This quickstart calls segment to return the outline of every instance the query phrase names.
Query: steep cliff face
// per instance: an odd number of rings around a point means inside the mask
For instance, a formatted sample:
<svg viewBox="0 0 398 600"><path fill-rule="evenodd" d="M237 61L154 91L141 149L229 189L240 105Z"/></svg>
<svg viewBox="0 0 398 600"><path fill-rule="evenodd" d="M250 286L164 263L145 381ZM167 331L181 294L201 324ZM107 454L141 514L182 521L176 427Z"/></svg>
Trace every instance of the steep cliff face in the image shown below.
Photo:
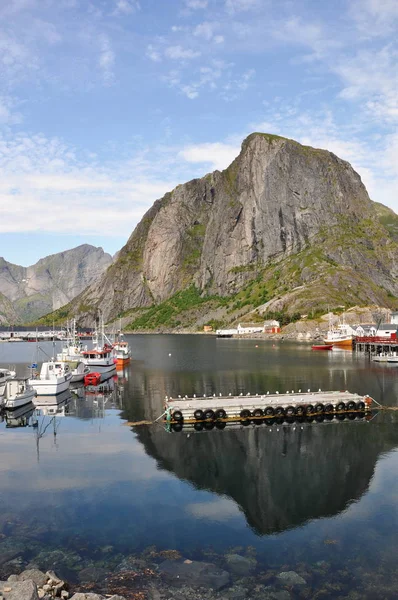
<svg viewBox="0 0 398 600"><path fill-rule="evenodd" d="M0 257L0 291L12 304L14 311L13 322L24 322L35 319L66 304L76 296L89 285L100 278L104 271L112 263L112 257L101 249L88 245L82 245L77 248L43 258L33 265L26 268L9 263Z"/></svg>
<svg viewBox="0 0 398 600"><path fill-rule="evenodd" d="M11 302L4 295L0 293L0 325L14 324L18 322L18 317Z"/></svg>
<svg viewBox="0 0 398 600"><path fill-rule="evenodd" d="M348 270L365 269L364 275L373 277L376 288L372 288L372 302L382 301L388 293L392 296L398 295L397 275L398 253L393 238L380 223L380 218L359 176L349 164L327 151L303 146L292 140L266 134L254 133L243 142L241 153L225 171L213 173L179 186L156 202L140 222L113 265L101 279L82 294L69 310L76 313L79 307L101 308L107 320L133 308L141 308L161 303L192 284L202 295L222 297L235 295L253 280L263 280L265 288L258 294L280 296L303 284L307 291L314 282L333 287L333 280L347 288ZM315 247L321 250L316 256L311 256ZM267 284L272 278L277 282L271 287ZM340 272L329 273L338 265ZM366 292L360 300L366 302Z"/></svg>

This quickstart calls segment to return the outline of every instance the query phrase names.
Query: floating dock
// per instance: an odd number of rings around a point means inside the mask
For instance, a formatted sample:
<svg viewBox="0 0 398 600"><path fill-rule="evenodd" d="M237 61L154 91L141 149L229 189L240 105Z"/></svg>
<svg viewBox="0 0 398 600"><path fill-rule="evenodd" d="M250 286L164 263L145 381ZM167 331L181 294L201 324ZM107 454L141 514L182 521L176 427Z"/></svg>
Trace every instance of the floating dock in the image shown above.
<svg viewBox="0 0 398 600"><path fill-rule="evenodd" d="M187 425L193 425L196 430L210 429L215 425L222 429L227 423L238 422L244 425L252 423L277 423L307 422L337 419L342 421L347 415L354 416L358 415L362 417L377 404L374 399L367 395L361 395L347 391L322 391L308 392L291 392L270 394L242 395L234 396L230 395L181 397L176 398L166 397L164 407L164 419L176 431Z"/></svg>

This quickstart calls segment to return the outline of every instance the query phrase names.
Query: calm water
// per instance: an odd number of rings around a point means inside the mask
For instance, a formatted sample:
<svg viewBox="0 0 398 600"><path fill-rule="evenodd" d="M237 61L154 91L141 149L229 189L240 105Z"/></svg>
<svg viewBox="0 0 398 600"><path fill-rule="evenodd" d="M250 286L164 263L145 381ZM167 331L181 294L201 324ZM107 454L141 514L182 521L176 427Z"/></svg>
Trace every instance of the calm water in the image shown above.
<svg viewBox="0 0 398 600"><path fill-rule="evenodd" d="M185 557L202 559L212 553L219 556L236 546L256 553L259 574L271 569L305 571L312 595L321 592L327 579L330 589L318 597L394 597L397 591L396 554L398 523L398 412L378 412L373 420L311 425L260 427L199 433L167 433L161 425L132 427L129 422L154 419L161 414L164 395L255 392L307 389L345 389L371 395L384 405L398 405L398 367L370 363L368 358L345 351L313 352L307 344L250 340L221 340L203 336L128 336L135 360L104 386L106 392L75 395L66 406L60 406L57 418L44 414L46 409L12 418L6 414L0 426L0 566L18 545L23 547L25 563L63 547L70 553L70 576L87 560L91 565L106 547L100 563L112 565L124 555L144 552L148 546L177 550ZM15 365L21 375L32 360L32 343L0 344L0 366ZM36 417L38 427L30 427ZM74 551L80 558L73 561Z"/></svg>

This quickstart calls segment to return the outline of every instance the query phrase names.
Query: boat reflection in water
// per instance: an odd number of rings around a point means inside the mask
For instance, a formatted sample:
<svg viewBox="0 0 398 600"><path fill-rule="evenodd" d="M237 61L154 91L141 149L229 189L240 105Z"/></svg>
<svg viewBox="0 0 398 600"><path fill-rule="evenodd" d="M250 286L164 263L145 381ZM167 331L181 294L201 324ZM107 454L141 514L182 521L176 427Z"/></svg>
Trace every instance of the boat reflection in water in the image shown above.
<svg viewBox="0 0 398 600"><path fill-rule="evenodd" d="M0 415L0 422L5 421L6 428L29 427L35 427L37 424L37 420L35 414L35 405L31 402L18 408L11 410L4 410Z"/></svg>
<svg viewBox="0 0 398 600"><path fill-rule="evenodd" d="M68 389L56 395L50 396L39 396L34 399L34 403L36 408L36 416L42 416L46 415L51 416L55 415L60 416L64 416L68 414L68 407L69 403L73 397L71 391Z"/></svg>
<svg viewBox="0 0 398 600"><path fill-rule="evenodd" d="M274 425L270 427L251 425L247 427L227 427L222 431L214 429L210 432L183 432L170 434L161 427L136 427L135 433L144 446L147 453L155 458L160 468L172 472L180 478L190 482L198 489L207 490L232 499L239 505L252 529L259 535L270 534L299 526L310 520L338 514L367 491L379 454L398 445L398 433L384 435L378 419L388 419L387 415L378 413L373 421L361 419L308 424ZM396 431L389 427L388 432Z"/></svg>

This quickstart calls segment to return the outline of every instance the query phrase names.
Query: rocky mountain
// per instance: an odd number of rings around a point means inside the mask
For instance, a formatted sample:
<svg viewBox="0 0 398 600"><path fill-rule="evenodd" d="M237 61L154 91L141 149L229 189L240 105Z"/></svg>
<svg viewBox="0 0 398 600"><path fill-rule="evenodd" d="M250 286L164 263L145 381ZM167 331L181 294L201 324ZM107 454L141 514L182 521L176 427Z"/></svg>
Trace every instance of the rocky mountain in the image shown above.
<svg viewBox="0 0 398 600"><path fill-rule="evenodd" d="M52 255L40 260L35 264L26 268L7 262L4 258L0 258L0 293L4 296L3 301L0 297L0 318L3 313L3 322L10 323L21 323L34 320L41 316L57 309L68 303L83 290L98 279L112 262L112 257L100 248L85 244L76 248Z"/></svg>
<svg viewBox="0 0 398 600"><path fill-rule="evenodd" d="M297 312L319 311L331 307L373 304L393 307L398 304L398 273L397 218L394 212L371 201L360 177L347 162L327 151L302 145L292 140L268 134L254 133L244 140L240 154L225 171L212 173L179 186L156 202L143 218L106 273L63 310L88 322L99 308L109 321L123 314L132 329L198 327L207 322L226 324L249 313L252 320L267 311Z"/></svg>

